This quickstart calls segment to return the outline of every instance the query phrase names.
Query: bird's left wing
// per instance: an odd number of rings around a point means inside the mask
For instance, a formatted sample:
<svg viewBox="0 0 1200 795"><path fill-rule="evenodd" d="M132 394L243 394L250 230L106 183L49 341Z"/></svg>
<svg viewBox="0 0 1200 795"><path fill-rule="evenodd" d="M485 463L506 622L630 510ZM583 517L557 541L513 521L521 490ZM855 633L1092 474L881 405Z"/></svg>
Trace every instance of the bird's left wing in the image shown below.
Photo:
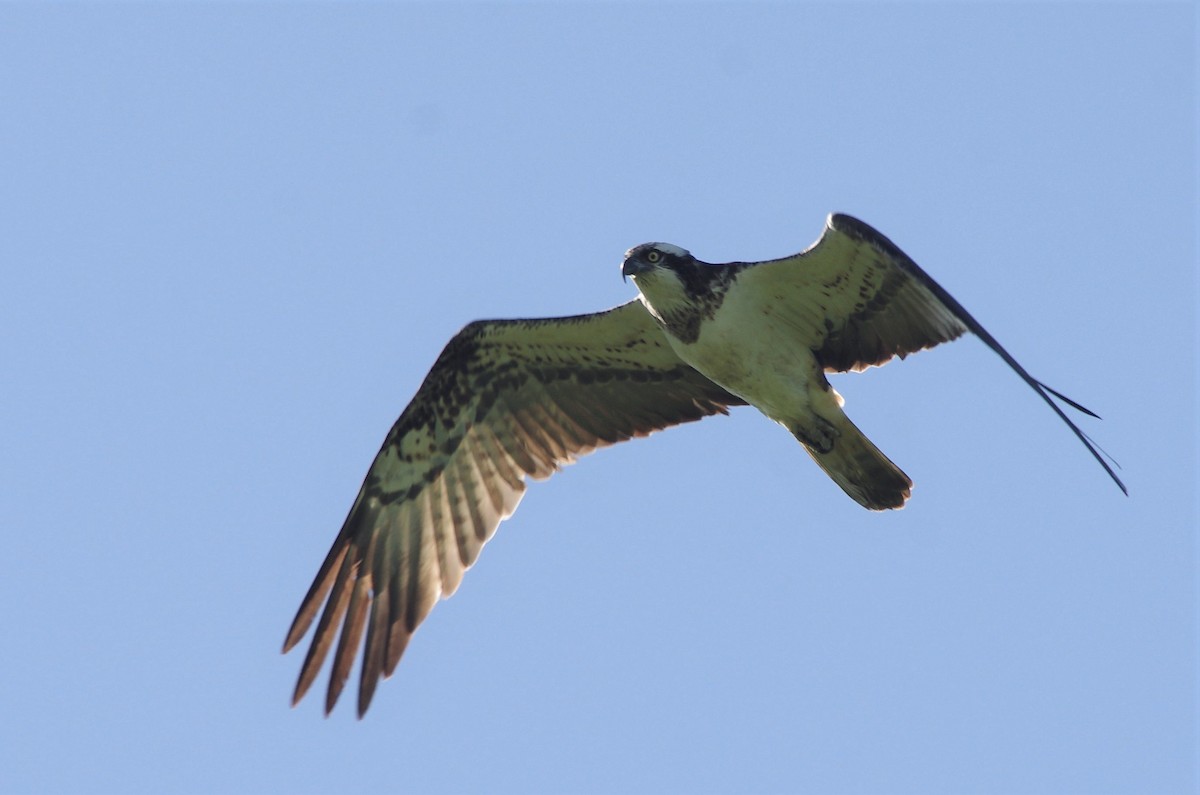
<svg viewBox="0 0 1200 795"><path fill-rule="evenodd" d="M342 528L301 605L283 645L286 653L302 639L323 603L324 607L297 682L293 703L298 702L312 684L341 627L326 699L326 712L334 707L366 630L358 704L359 716L366 711L378 680L392 674L413 632L439 598L451 595L501 521L514 511L525 489L525 477L543 478L594 449L744 404L677 358L640 300L605 312L552 319L480 321L469 324L450 341L387 437Z"/></svg>
<svg viewBox="0 0 1200 795"><path fill-rule="evenodd" d="M862 370L956 338L969 330L990 347L1056 412L1125 494L1128 490L1090 439L1065 413L1052 396L1093 417L1098 415L1032 377L966 309L889 239L864 222L844 214L830 214L821 238L810 248L794 256L758 263L747 263L737 282L764 298L775 297L797 332L797 340L811 348L826 371Z"/></svg>

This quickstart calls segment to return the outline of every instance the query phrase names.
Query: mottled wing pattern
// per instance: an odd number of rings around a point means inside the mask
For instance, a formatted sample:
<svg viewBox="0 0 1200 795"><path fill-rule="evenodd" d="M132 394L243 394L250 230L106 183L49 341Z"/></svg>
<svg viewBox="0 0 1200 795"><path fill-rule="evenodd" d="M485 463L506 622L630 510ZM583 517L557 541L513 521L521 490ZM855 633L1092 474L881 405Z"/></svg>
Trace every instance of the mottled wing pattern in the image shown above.
<svg viewBox="0 0 1200 795"><path fill-rule="evenodd" d="M1090 439L1053 400L1052 396L1093 417L1094 413L1032 377L967 310L891 241L861 220L842 214L831 214L822 237L809 249L791 257L754 264L739 275L738 282L754 289L784 297L790 318L802 341L810 346L827 371L861 370L954 339L968 331L975 334L997 354L1056 412L1116 483L1126 494L1128 490Z"/></svg>
<svg viewBox="0 0 1200 795"><path fill-rule="evenodd" d="M827 371L861 370L954 339L969 330L969 316L956 312L957 304L947 305L944 291L890 241L864 223L845 215L830 215L823 236L807 251L787 258L761 263L743 273L739 281L758 284L764 289L786 290L789 315L809 336L805 339Z"/></svg>
<svg viewBox="0 0 1200 795"><path fill-rule="evenodd" d="M501 521L513 513L525 490L525 477L543 478L592 450L682 422L693 421L743 403L678 359L639 300L603 313L539 320L481 321L470 324L450 341L387 437L340 532L299 609L284 646L285 653L299 642L324 604L292 701L303 698L339 634L326 699L327 713L341 694L365 631L358 713L364 714L379 680L392 674L413 632L439 599L451 595Z"/></svg>

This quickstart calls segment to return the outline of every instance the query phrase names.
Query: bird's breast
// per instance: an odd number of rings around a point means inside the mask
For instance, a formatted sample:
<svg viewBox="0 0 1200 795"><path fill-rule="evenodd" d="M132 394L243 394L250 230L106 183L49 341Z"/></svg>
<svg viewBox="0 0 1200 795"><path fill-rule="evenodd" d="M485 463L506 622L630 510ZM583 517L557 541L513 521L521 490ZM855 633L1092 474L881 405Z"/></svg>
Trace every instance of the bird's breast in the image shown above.
<svg viewBox="0 0 1200 795"><path fill-rule="evenodd" d="M813 352L797 340L794 331L766 305L759 305L748 311L734 302L728 302L715 316L700 324L695 340L689 343L672 338L671 343L678 356L711 380L744 399L775 419L791 416L809 405L809 391L814 385L814 373L819 371Z"/></svg>

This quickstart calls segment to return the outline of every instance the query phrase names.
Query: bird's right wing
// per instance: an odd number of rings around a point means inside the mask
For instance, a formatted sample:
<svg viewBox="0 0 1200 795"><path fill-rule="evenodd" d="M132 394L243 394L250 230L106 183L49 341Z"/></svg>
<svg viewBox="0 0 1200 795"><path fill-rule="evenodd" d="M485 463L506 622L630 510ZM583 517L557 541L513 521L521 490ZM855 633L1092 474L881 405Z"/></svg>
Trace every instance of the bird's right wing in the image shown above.
<svg viewBox="0 0 1200 795"><path fill-rule="evenodd" d="M328 713L340 695L365 629L366 636L358 703L360 717L368 706L378 680L392 674L413 632L439 598L451 595L501 521L514 511L525 489L525 477L543 478L594 449L744 404L679 359L641 302L636 300L606 312L552 319L480 321L470 324L450 341L387 437L342 528L301 605L284 643L285 653L302 639L323 603L324 607L297 682L293 703L298 702L312 684L341 627L325 704Z"/></svg>
<svg viewBox="0 0 1200 795"><path fill-rule="evenodd" d="M1094 413L1033 377L965 308L888 238L858 219L842 214L831 214L821 237L811 248L794 256L750 265L737 279L761 295L786 296L786 315L796 331L796 341L811 348L826 371L861 370L954 339L969 331L977 336L1000 357L1053 409L1125 494L1129 492L1096 445L1054 401L1054 397L1093 417Z"/></svg>

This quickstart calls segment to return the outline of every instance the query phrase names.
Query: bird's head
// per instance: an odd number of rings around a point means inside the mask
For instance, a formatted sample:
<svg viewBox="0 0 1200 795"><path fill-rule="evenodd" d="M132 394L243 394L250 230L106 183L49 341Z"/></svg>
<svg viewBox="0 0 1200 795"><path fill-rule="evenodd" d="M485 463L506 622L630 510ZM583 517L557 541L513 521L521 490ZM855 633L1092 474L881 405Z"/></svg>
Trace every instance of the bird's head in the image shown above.
<svg viewBox="0 0 1200 795"><path fill-rule="evenodd" d="M666 315L675 313L690 304L692 296L690 286L693 274L701 264L687 251L669 243L654 242L636 246L627 252L622 264L622 277L631 277L639 290L643 301L652 313L661 320Z"/></svg>
<svg viewBox="0 0 1200 795"><path fill-rule="evenodd" d="M694 265L696 260L689 252L677 246L668 243L655 242L638 245L626 252L622 265L622 277L634 277L635 284L639 284L639 277L648 282L655 274L664 271L669 271L677 273L680 267Z"/></svg>

